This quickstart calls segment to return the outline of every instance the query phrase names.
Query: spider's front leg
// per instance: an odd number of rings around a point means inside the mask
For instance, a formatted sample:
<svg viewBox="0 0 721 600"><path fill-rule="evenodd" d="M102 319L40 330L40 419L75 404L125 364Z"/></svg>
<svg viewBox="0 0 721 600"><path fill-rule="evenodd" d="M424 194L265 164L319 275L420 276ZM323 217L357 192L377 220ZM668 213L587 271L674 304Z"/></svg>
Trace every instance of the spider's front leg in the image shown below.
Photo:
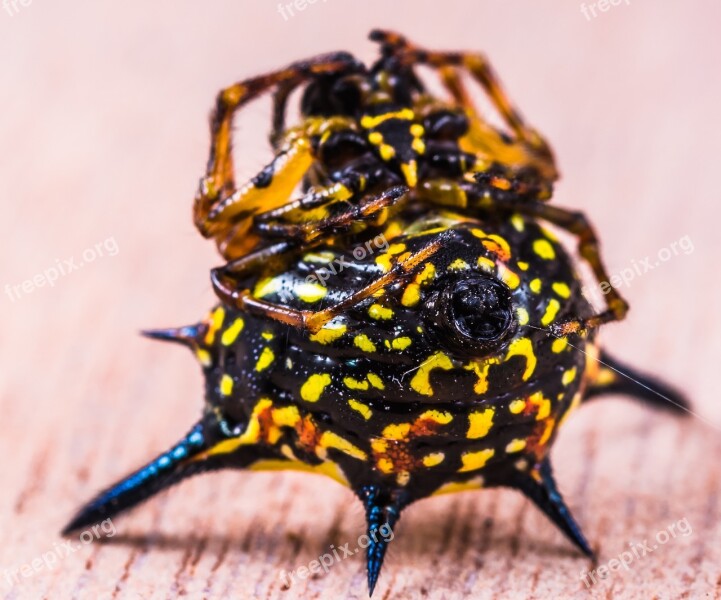
<svg viewBox="0 0 721 600"><path fill-rule="evenodd" d="M214 269L210 274L216 293L225 304L299 328L315 333L335 317L343 313L396 282L412 275L419 267L439 250L446 240L440 235L436 240L401 258L384 273L360 289L338 302L324 309L316 311L301 310L278 304L254 297L250 290L238 285L238 279L250 274L269 260L281 258L281 254L288 250L287 241L275 245L276 251L269 253L261 250L225 267Z"/></svg>
<svg viewBox="0 0 721 600"><path fill-rule="evenodd" d="M320 75L336 73L340 74L361 71L365 68L353 57L346 53L338 52L294 63L284 69L239 82L219 92L211 121L211 149L205 176L201 180L194 204L194 221L201 233L207 237L214 236L220 245L222 233L216 233L226 225L210 224L211 212L236 193L231 146L232 122L235 112L247 103L269 90L279 85L293 87ZM289 176L281 178L286 187L290 186L289 193L302 176L311 161L309 145L301 134L288 139L287 146L281 150L280 158L275 160L255 178L239 191L245 192L237 200L243 199L254 191L270 187L273 177L280 171ZM295 175L295 184L290 185Z"/></svg>
<svg viewBox="0 0 721 600"><path fill-rule="evenodd" d="M498 211L515 212L528 217L542 219L574 235L578 240L578 253L589 265L597 282L605 287L606 309L587 318L575 318L553 324L548 331L558 337L581 331L595 328L610 322L623 320L628 310L628 304L611 282L606 268L601 258L600 245L597 235L584 213L550 205L544 201L544 196L533 196L545 188L538 189L524 181L493 174L475 174L476 183L443 179L424 181L419 188L419 197L426 201L463 210L472 214L482 211Z"/></svg>

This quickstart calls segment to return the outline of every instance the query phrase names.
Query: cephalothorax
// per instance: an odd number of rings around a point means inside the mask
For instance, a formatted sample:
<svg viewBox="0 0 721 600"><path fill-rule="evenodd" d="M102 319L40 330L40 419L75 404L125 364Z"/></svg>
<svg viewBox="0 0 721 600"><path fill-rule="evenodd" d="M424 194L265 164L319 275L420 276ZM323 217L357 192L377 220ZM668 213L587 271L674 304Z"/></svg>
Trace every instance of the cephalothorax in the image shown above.
<svg viewBox="0 0 721 600"><path fill-rule="evenodd" d="M585 554L593 554L555 487L548 456L560 423L579 402L605 392L625 392L659 404L656 389L677 409L685 407L682 397L664 385L626 370L598 349L595 328L625 315L627 303L610 287L605 311L597 314L584 297L573 261L540 219L578 235L580 252L601 282L607 280L594 233L582 214L547 205L557 173L550 150L540 135L526 125L504 95L486 60L475 54L422 51L394 33L374 32L372 38L382 43L382 57L369 69L345 53L321 56L270 74L243 81L221 92L211 124L211 157L194 206L195 223L204 235L215 239L228 264L212 271L212 282L221 302L201 324L146 333L152 337L182 342L195 352L206 377L206 406L201 420L175 447L101 494L81 510L65 531L84 527L125 510L191 474L221 468L297 467L328 474L350 487L365 505L369 532L394 526L403 508L425 496L460 489L510 485L526 494ZM278 154L263 171L241 188L234 186L230 139L233 112L268 89L274 91L273 144ZM488 125L471 105L458 71L467 70L485 89L510 130L504 133ZM438 70L451 96L445 102L429 96L413 68L420 63ZM367 550L369 588L374 589L388 542L373 535ZM285 129L286 102L294 90L302 86L301 125Z"/></svg>

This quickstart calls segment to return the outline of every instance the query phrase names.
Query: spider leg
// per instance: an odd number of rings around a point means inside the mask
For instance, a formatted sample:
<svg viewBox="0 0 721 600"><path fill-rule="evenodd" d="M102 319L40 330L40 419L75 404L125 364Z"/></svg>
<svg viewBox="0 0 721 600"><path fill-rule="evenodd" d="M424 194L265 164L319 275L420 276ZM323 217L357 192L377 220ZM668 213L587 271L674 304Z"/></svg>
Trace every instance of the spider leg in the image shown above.
<svg viewBox="0 0 721 600"><path fill-rule="evenodd" d="M267 235L284 237L284 240L248 253L214 270L215 275L213 281L230 275L238 280L268 268L275 269L286 263L292 255L310 248L321 241L320 236L328 231L348 227L352 221L378 219L378 213L383 213L385 209L404 200L408 191L405 186L395 186L375 196L364 197L358 205L349 204L343 211L319 220L313 220L302 223L284 223L276 221L292 211L300 211L318 209L323 210L326 205L335 202L339 203L352 195L354 191L364 189L363 178L349 178L325 188L310 193L277 209L255 216L259 230ZM223 292L222 299L227 299L227 293ZM164 337L159 335L150 337Z"/></svg>
<svg viewBox="0 0 721 600"><path fill-rule="evenodd" d="M472 130L468 137L473 147L483 150L483 155L496 157L506 164L516 164L536 167L543 177L552 181L558 177L553 155L545 139L534 129L528 125L510 100L486 57L480 53L429 51L416 46L394 32L375 30L371 34L371 39L382 43L385 53L394 56L403 64L424 64L438 71L443 83L456 101L471 113ZM486 123L477 112L458 74L459 69L465 70L484 90L499 113L521 144L509 143L505 136Z"/></svg>
<svg viewBox="0 0 721 600"><path fill-rule="evenodd" d="M434 240L412 254L398 261L385 273L344 299L324 309L316 311L300 310L277 304L253 297L250 290L241 288L231 280L225 266L211 270L211 280L216 293L224 303L246 311L315 333L336 316L357 305L394 282L412 275L419 266L441 248L445 239L440 235Z"/></svg>
<svg viewBox="0 0 721 600"><path fill-rule="evenodd" d="M504 202L510 199L515 201L526 200L547 200L552 196L553 187L551 182L538 177L530 170L514 171L505 164L494 163L489 165L475 154L458 149L449 149L432 142L428 142L425 163L433 174L423 178L419 186L419 194L433 201L440 196L439 185L444 189L455 186L456 197L461 198L451 205L460 208L466 208L473 199L479 199L479 209L488 206L490 202ZM474 190L470 195L463 191L464 182L476 182L482 189L482 194Z"/></svg>
<svg viewBox="0 0 721 600"><path fill-rule="evenodd" d="M653 376L638 371L616 360L602 350L600 354L598 371L583 399L584 403L603 394L621 394L631 396L655 408L669 411L681 416L688 416L691 412L691 407L685 396L675 388Z"/></svg>
<svg viewBox="0 0 721 600"><path fill-rule="evenodd" d="M366 514L368 545L366 549L367 571L369 597L373 594L385 556L388 544L394 537L393 530L403 508L407 504L407 500L395 493L389 493L374 484L361 488L359 495L363 502Z"/></svg>
<svg viewBox="0 0 721 600"><path fill-rule="evenodd" d="M345 184L340 183L331 186L271 212L256 217L256 229L267 237L279 237L305 244L310 243L325 233L348 229L353 225L359 223L368 223L380 226L386 221L389 207L396 207L408 197L408 188L404 186L395 186L376 195L362 197L358 203L353 204L348 201L347 193L354 190ZM309 208L315 205L323 212L323 218L297 223L284 222L278 219L284 214L300 208ZM330 211L337 206L341 210Z"/></svg>
<svg viewBox="0 0 721 600"><path fill-rule="evenodd" d="M557 487L548 458L544 458L529 474L519 474L514 485L536 505L585 555L593 559L594 554L582 532L580 527L574 519L564 501L562 496Z"/></svg>
<svg viewBox="0 0 721 600"><path fill-rule="evenodd" d="M333 73L355 72L365 68L355 58L345 52L337 52L294 63L283 69L239 82L221 91L217 98L215 108L211 117L211 148L205 176L201 180L199 190L195 198L194 212L196 224L203 233L203 225L209 212L222 196L231 195L235 189L231 145L232 122L235 111L267 91L279 85L289 86L298 85L318 75Z"/></svg>
<svg viewBox="0 0 721 600"><path fill-rule="evenodd" d="M526 183L499 175L477 174L476 178L482 185L459 182L449 179L428 180L420 186L419 197L435 203L460 209L490 210L499 209L517 212L524 215L545 220L577 237L579 254L589 265L598 283L605 287L606 309L587 318L577 318L553 324L548 328L551 334L559 337L580 331L595 328L610 322L623 320L628 310L628 304L612 284L600 254L600 244L593 228L584 213L553 206L533 197L539 190Z"/></svg>
<svg viewBox="0 0 721 600"><path fill-rule="evenodd" d="M543 219L575 235L578 239L578 249L580 256L588 262L598 283L608 289L605 293L606 303L606 310L587 318L577 318L554 324L549 328L552 334L558 336L563 336L580 331L595 328L610 322L623 320L628 310L628 304L618 291L610 282L609 275L601 258L599 241L592 226L583 212L570 210L539 202L526 202L517 202L514 208L520 213Z"/></svg>
<svg viewBox="0 0 721 600"><path fill-rule="evenodd" d="M280 206L287 201L291 193L300 182L315 159L312 149L312 139L332 131L350 127L350 121L343 118L331 118L327 119L309 118L300 126L288 132L280 149L271 162L239 189L220 197L210 205L196 203L195 222L202 235L215 238L219 248L224 257L231 259L238 257L253 247L258 240L251 233L252 217L260 212Z"/></svg>

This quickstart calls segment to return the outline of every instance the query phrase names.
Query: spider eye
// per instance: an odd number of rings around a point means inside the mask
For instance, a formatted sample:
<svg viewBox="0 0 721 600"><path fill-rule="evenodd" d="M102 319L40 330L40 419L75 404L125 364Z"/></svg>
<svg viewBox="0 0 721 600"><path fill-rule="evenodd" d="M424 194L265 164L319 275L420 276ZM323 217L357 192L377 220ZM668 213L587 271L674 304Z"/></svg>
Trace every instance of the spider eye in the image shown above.
<svg viewBox="0 0 721 600"><path fill-rule="evenodd" d="M504 283L492 278L477 274L454 280L448 284L431 299L426 309L425 319L440 344L457 354L475 356L490 352L499 346L515 328L515 323L510 290Z"/></svg>

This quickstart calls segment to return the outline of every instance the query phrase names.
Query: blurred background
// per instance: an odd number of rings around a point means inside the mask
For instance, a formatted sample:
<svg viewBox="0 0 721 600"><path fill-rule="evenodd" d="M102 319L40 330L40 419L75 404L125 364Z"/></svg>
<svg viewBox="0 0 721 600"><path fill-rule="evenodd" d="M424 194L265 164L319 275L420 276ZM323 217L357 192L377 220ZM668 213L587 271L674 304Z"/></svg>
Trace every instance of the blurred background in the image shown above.
<svg viewBox="0 0 721 600"><path fill-rule="evenodd" d="M718 597L721 568L718 494L721 409L716 390L721 344L718 271L720 200L718 181L721 91L721 4L712 0L660 3L646 0L462 1L243 0L137 2L6 0L0 8L0 287L0 450L3 478L0 488L0 590L9 598L166 598L170 597L365 598L364 562L359 555L337 564L329 573L288 586L278 576L361 534L363 518L350 493L330 480L301 474L223 473L192 480L116 522L114 539L87 545L49 565L32 562L63 543L57 532L82 500L172 444L197 417L202 402L202 380L193 358L185 351L139 338L138 329L195 323L214 302L207 271L220 262L211 243L200 238L191 222L192 199L208 155L208 115L217 90L233 82L317 53L343 49L371 61L377 50L366 37L372 27L395 28L426 47L485 51L523 114L551 140L563 175L553 202L584 210L598 228L609 272L625 276L621 290L633 307L626 321L603 330L603 342L620 358L674 382L692 398L695 415L681 421L617 397L586 406L568 421L553 451L559 485L603 563L684 518L694 529L587 588L578 574L592 567L518 494L504 489L436 498L412 506L400 524L376 593L381 598L607 597ZM269 104L260 101L237 123L236 160L241 175L254 173L268 161Z"/></svg>

